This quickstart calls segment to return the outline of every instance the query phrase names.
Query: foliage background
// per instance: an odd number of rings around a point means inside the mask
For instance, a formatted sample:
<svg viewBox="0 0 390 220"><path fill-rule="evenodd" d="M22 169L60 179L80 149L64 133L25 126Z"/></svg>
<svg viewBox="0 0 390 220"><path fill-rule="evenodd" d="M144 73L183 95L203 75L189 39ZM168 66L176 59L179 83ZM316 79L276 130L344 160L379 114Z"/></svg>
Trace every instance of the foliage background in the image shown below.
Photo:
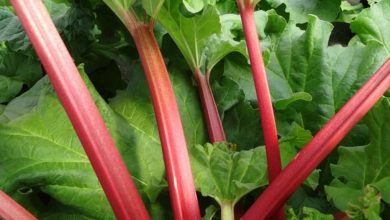
<svg viewBox="0 0 390 220"><path fill-rule="evenodd" d="M265 158L255 92L247 59L239 15L234 1L166 0L162 7L154 30L168 67L182 118L188 144L202 212L206 219L218 218L218 202L229 200L239 202L243 209L247 208L266 186ZM255 14L275 110L283 160L285 165L307 142L345 103L390 55L390 0L375 1L307 0L292 1L280 0L264 0L258 3ZM0 188L10 195L41 219L114 219L113 215L82 148L13 10L8 1L0 1ZM150 97L135 46L126 29L111 11L100 1L44 0L45 4L79 68L124 159L154 219L171 219L161 150ZM292 197L287 203L289 218L327 218L339 210L347 212L351 218L364 219L390 218L390 123L390 94L389 91L341 143L339 148L330 155ZM212 87L230 144L207 145L207 135L191 70L195 66L211 74ZM182 49L186 43L193 46L187 50ZM173 10L167 4L178 6ZM140 2L136 1L135 7L140 7Z"/></svg>

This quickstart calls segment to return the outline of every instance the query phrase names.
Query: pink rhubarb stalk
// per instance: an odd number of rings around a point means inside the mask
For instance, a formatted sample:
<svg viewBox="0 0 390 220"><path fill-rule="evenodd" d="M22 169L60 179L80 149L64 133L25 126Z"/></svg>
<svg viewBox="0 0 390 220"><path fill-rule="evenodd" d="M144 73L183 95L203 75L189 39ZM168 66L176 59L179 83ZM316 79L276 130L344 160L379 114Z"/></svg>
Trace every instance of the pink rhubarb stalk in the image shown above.
<svg viewBox="0 0 390 220"><path fill-rule="evenodd" d="M105 1L114 12L121 20L131 34L137 48L143 67L151 94L156 119L160 137L169 188L170 199L175 219L192 219L196 220L201 219L197 197L185 138L179 112L167 69L164 60L153 32L154 17L148 25L142 21L138 21L132 9L125 9L115 1Z"/></svg>
<svg viewBox="0 0 390 220"><path fill-rule="evenodd" d="M76 67L41 0L10 0L37 53L62 103L85 150L117 218L120 219L148 219L150 218L124 163L107 129L91 96L78 72Z"/></svg>
<svg viewBox="0 0 390 220"><path fill-rule="evenodd" d="M273 215L286 201L290 196L299 186L321 162L337 145L343 138L362 118L374 105L378 100L390 87L390 58L347 103L314 137L299 153L295 158L273 182L269 186L245 214L242 219L244 220L261 219L266 219Z"/></svg>
<svg viewBox="0 0 390 220"><path fill-rule="evenodd" d="M274 115L270 93L265 69L262 56L260 44L256 30L256 26L254 16L254 3L249 0L237 0L237 2L240 12L249 56L252 70L253 76L258 102L266 150L268 172L269 182L272 183L281 171L281 162L276 125ZM284 211L282 208L275 218L276 219L284 219Z"/></svg>
<svg viewBox="0 0 390 220"><path fill-rule="evenodd" d="M203 113L206 123L208 129L209 139L211 143L222 142L226 141L226 139L224 131L218 110L210 85L209 80L209 74L205 75L198 68L193 71L198 85L198 89L203 109Z"/></svg>
<svg viewBox="0 0 390 220"><path fill-rule="evenodd" d="M25 209L16 202L6 194L2 191L0 191L0 219L9 220L17 220L21 219L26 220L35 220L38 218L36 218Z"/></svg>
<svg viewBox="0 0 390 220"><path fill-rule="evenodd" d="M169 187L169 191L175 219L201 219L196 192L194 183L188 154L187 147L179 112L170 79L163 58L152 30L151 26L143 24L137 24L136 27L132 27L131 32L139 53L151 94L162 146Z"/></svg>

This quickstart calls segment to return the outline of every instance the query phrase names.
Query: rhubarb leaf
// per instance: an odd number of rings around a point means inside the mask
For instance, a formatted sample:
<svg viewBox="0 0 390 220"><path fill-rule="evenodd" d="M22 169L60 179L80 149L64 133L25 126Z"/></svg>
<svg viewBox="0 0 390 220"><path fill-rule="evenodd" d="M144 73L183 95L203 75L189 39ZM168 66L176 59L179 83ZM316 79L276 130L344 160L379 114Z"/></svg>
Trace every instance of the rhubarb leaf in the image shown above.
<svg viewBox="0 0 390 220"><path fill-rule="evenodd" d="M31 52L25 53L12 51L5 47L0 47L0 103L8 102L18 94L22 89L23 85L32 86L42 75L42 71L41 66L38 60Z"/></svg>
<svg viewBox="0 0 390 220"><path fill-rule="evenodd" d="M290 19L298 23L303 23L308 22L309 18L308 14L313 14L317 16L322 20L329 21L334 21L336 18L340 10L341 0L332 0L328 1L316 0L297 0L293 1L283 0L266 0L270 5L275 8L282 4L286 4L286 10L290 15Z"/></svg>
<svg viewBox="0 0 390 220"><path fill-rule="evenodd" d="M145 89L147 86L144 74L139 65L135 65L131 80L126 90L119 92L117 96L110 101L110 106L126 119L127 122L135 131L137 139L135 140L138 145L147 146L151 148L160 148L160 141L150 96L149 91ZM196 90L188 76L184 73L177 70L173 69L170 74L182 120L187 142L189 146L204 143L206 139L205 126L202 120L197 119L202 118L202 114ZM147 151L145 151L144 159L150 163L155 163L153 158L148 158Z"/></svg>
<svg viewBox="0 0 390 220"><path fill-rule="evenodd" d="M334 219L332 215L328 214L324 214L320 212L320 211L313 208L307 207L303 207L302 213L298 214L296 214L292 208L288 209L287 214L287 219L292 220L332 220Z"/></svg>
<svg viewBox="0 0 390 220"><path fill-rule="evenodd" d="M243 101L240 102L232 108L225 112L223 120L223 124L227 138L231 142L237 144L237 149L249 149L263 144L263 136L260 124L260 121L258 109L253 107L250 103Z"/></svg>
<svg viewBox="0 0 390 220"><path fill-rule="evenodd" d="M31 45L23 29L17 16L6 7L0 7L0 42L8 42L11 49L15 51L20 50L26 50Z"/></svg>
<svg viewBox="0 0 390 220"><path fill-rule="evenodd" d="M388 12L390 9L390 0L384 0L377 4L373 4L370 8L363 10L351 24L351 30L365 43L371 40L379 42L385 46L386 50L390 53L390 16Z"/></svg>
<svg viewBox="0 0 390 220"><path fill-rule="evenodd" d="M2 141L0 145L0 188L15 198L39 218L59 213L65 208L71 213L79 215L92 218L113 218L112 212L86 156L72 127L47 78L43 78L33 88L23 95L20 99L30 99L35 101L33 106L21 105L17 98L10 103L6 108L3 115L14 115L13 117L3 117L0 126L0 137ZM46 195L52 202L48 204L38 200L41 194ZM13 109L21 111L20 107L27 108L24 114L15 115ZM115 116L106 109L105 119ZM99 106L103 108L101 100ZM9 119L6 123L4 119Z"/></svg>
<svg viewBox="0 0 390 220"><path fill-rule="evenodd" d="M209 196L215 199L220 205L224 202L229 201L233 203L233 205L242 197L246 194L255 189L266 184L267 184L266 166L265 159L265 152L264 147L253 148L253 149L246 151L240 151L236 152L228 145L224 143L217 143L213 145L208 143L205 146L197 145L190 148L191 162L196 186L197 190L201 192L203 196Z"/></svg>
<svg viewBox="0 0 390 220"><path fill-rule="evenodd" d="M358 42L351 42L349 47L344 47L338 46L328 47L329 36L332 29L331 23L322 21L311 15L306 32L301 30L291 23L287 26L270 57L270 61L267 66L267 73L270 81L271 95L276 91L287 86L277 87L273 86L274 80L270 76L275 75L284 82L286 80L293 93L304 92L310 94L312 98L311 102L302 103L296 107L301 113L304 125L313 132L317 132L345 103L362 85L376 70L385 60L389 55L382 46L374 42L369 42L366 46ZM306 100L310 100L308 96Z"/></svg>
<svg viewBox="0 0 390 220"><path fill-rule="evenodd" d="M142 5L148 15L149 15L153 18L157 18L156 17L161 7L164 2L164 0L142 0Z"/></svg>
<svg viewBox="0 0 390 220"><path fill-rule="evenodd" d="M166 0L158 16L158 20L168 32L184 56L191 69L199 68L202 64L202 52L210 36L215 33L220 33L221 29L218 13L214 7L207 7L199 14L188 18L181 14L179 9L181 2L180 0Z"/></svg>
<svg viewBox="0 0 390 220"><path fill-rule="evenodd" d="M0 118L0 176L0 188L11 195L32 212L40 218L58 214L66 210L63 219L67 219L75 214L91 218L113 219L113 215L110 207L77 137L62 107L47 78L41 80L30 90L12 101L5 109ZM92 95L112 136L128 167L139 190L145 197L145 201L154 201L161 190L165 188L164 179L164 171L162 154L159 146L148 145L144 147L147 142L137 142L142 130L137 130L129 125L126 120L114 112L97 93L90 82L85 79ZM43 195L49 199L50 204L38 199Z"/></svg>
<svg viewBox="0 0 390 220"><path fill-rule="evenodd" d="M189 12L193 13L197 13L203 9L205 5L204 2L204 0L183 0L183 3L185 7Z"/></svg>
<svg viewBox="0 0 390 220"><path fill-rule="evenodd" d="M0 7L0 42L8 42L9 48L15 51L24 50L31 48L31 44L16 14L7 7ZM64 4L60 3L56 3L50 0L45 0L44 2L52 18L55 22L59 20L59 18L70 8Z"/></svg>
<svg viewBox="0 0 390 220"><path fill-rule="evenodd" d="M332 173L335 178L331 184L325 188L329 200L333 201L336 207L344 211L353 211L355 207L360 207L364 197L369 196L371 190L366 187L372 187L381 194L374 193L375 197L377 195L387 203L390 203L390 177L390 165L389 160L390 150L388 146L390 146L390 125L388 122L390 119L390 98L382 98L377 104L367 115L363 120L369 128L370 134L370 142L368 145L355 147L341 147L338 151L340 155L338 162L331 166Z"/></svg>
<svg viewBox="0 0 390 220"><path fill-rule="evenodd" d="M15 97L19 92L22 89L23 83L19 81L17 81L11 78L4 76L0 75L0 103L3 103L8 101Z"/></svg>

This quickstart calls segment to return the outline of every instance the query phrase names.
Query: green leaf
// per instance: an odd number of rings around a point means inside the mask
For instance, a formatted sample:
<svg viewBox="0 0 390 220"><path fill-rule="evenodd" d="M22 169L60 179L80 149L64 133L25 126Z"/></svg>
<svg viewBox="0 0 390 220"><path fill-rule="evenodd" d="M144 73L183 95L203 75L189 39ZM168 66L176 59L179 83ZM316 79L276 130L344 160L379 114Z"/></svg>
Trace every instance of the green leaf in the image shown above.
<svg viewBox="0 0 390 220"><path fill-rule="evenodd" d="M0 188L11 195L38 217L44 219L52 216L59 216L63 219L68 219L72 216L81 216L94 219L114 219L113 215L110 207L77 137L62 107L47 78L41 80L30 90L12 101L5 109L0 118L0 174ZM128 167L139 190L145 196L145 201L153 201L164 187L164 168L160 147L151 145L146 142L138 142L140 134L146 132L142 130L137 130L129 125L126 120L114 112L109 107L97 93L90 82L85 78L87 85L114 140ZM39 199L44 194L51 202L47 203ZM81 75L86 78L85 72Z"/></svg>
<svg viewBox="0 0 390 220"><path fill-rule="evenodd" d="M317 0L297 0L293 1L283 0L267 0L267 2L275 8L282 4L286 4L286 10L290 15L290 19L298 23L304 23L309 21L309 17L308 14L313 14L317 16L322 20L329 21L334 21L339 13L340 9L341 0L331 0L327 1Z"/></svg>
<svg viewBox="0 0 390 220"><path fill-rule="evenodd" d="M210 205L210 206L206 208L205 213L205 214L202 218L202 220L213 220L214 217L218 210L217 207L213 206L215 205Z"/></svg>
<svg viewBox="0 0 390 220"><path fill-rule="evenodd" d="M149 15L153 18L156 18L158 13L164 2L164 0L142 0L142 5L148 15Z"/></svg>
<svg viewBox="0 0 390 220"><path fill-rule="evenodd" d="M390 110L390 98L382 98L372 110L368 114L364 120L370 131L370 144L364 146L352 147L342 147L338 149L340 156L338 162L331 166L332 174L336 178L330 185L326 187L326 192L329 200L333 201L337 208L345 211L352 210L356 206L360 207L360 203L365 200L363 198L373 193L367 192L367 186L374 187L380 194L382 199L389 204L390 200L390 193L388 185L390 184L390 165L389 161L390 149L387 147L390 146L390 125L387 123L390 118L389 112Z"/></svg>
<svg viewBox="0 0 390 220"><path fill-rule="evenodd" d="M10 100L17 95L22 88L23 84L22 82L17 81L5 76L0 75L0 103L2 103L6 102Z"/></svg>
<svg viewBox="0 0 390 220"><path fill-rule="evenodd" d="M376 70L386 59L389 55L380 44L373 42L369 42L366 46L358 42L351 42L348 47L336 46L328 47L329 36L332 28L330 23L322 21L312 15L309 19L307 30L303 31L291 23L286 28L282 36L277 42L274 50L271 54L267 69L271 91L273 98L278 94L279 100L290 99L294 100L293 96L304 92L303 100L309 101L311 95L312 101L310 102L297 103L295 107L302 115L304 126L314 132L318 131L345 103L362 85ZM276 105L277 108L281 106Z"/></svg>
<svg viewBox="0 0 390 220"><path fill-rule="evenodd" d="M151 147L149 148L160 148L160 142L156 123L150 96L144 74L138 63L133 67L134 71L131 76L132 78L126 90L119 92L117 96L110 101L110 106L126 119L127 123L135 130L137 139L137 145L146 145ZM170 75L177 101L187 142L189 146L206 142L206 131L204 126L203 120L198 120L203 117L197 95L197 91L190 79L186 74L175 69L170 70ZM148 158L147 151L145 151L144 159L150 162L148 163L155 163L153 158Z"/></svg>
<svg viewBox="0 0 390 220"><path fill-rule="evenodd" d="M193 13L197 13L203 9L205 5L203 0L183 0L183 3L185 7L189 12Z"/></svg>
<svg viewBox="0 0 390 220"><path fill-rule="evenodd" d="M2 6L0 9L0 42L7 42L12 50L16 51L30 49L31 44L17 16L8 7ZM60 3L56 3L50 0L45 0L44 2L52 18L55 22L64 14L69 7L64 4Z"/></svg>
<svg viewBox="0 0 390 220"><path fill-rule="evenodd" d="M70 123L49 82L46 77L20 98L13 100L6 108L2 115L13 115L13 117L2 117L0 128L0 137L2 141L0 145L0 188L11 195L38 217L54 214L58 215L64 207L69 211L85 217L113 219L112 212L86 156ZM45 194L54 203L46 204L39 200L39 194ZM21 105L19 100L33 99L35 102L33 106ZM113 120L114 115L106 110L104 118ZM14 114L13 109L17 109L23 114ZM101 100L98 107L105 107ZM64 214L63 219L69 216ZM25 110L19 108L24 106Z"/></svg>
<svg viewBox="0 0 390 220"><path fill-rule="evenodd" d="M0 7L0 42L5 42L5 41L9 43L11 49L15 51L22 50L26 50L29 46L30 48L30 43L23 29L17 16L6 7Z"/></svg>
<svg viewBox="0 0 390 220"><path fill-rule="evenodd" d="M0 47L0 103L8 102L18 94L22 89L22 85L32 86L42 75L42 71L41 66L37 58L30 51L26 53L18 52L14 52L5 47Z"/></svg>
<svg viewBox="0 0 390 220"><path fill-rule="evenodd" d="M324 214L320 212L320 211L313 208L307 207L303 207L303 210L301 215L297 215L292 208L291 208L287 210L287 219L292 220L332 220L334 219L332 215L328 214Z"/></svg>
<svg viewBox="0 0 390 220"><path fill-rule="evenodd" d="M251 191L267 183L265 156L264 146L245 151L233 152L226 143L217 143L215 144L206 144L205 146L197 145L190 149L191 162L194 175L196 188L205 196L209 196L215 199L221 206L223 202L231 201L234 204L242 197Z"/></svg>
<svg viewBox="0 0 390 220"><path fill-rule="evenodd" d="M299 150L303 148L312 138L311 132L301 127L298 124L294 123L288 128L289 132L279 140L280 149L282 164L283 167L287 166L289 162L291 162L297 154ZM313 171L311 175L305 180L305 185L309 186L311 189L315 190L318 185L319 178L319 174L320 170L317 169Z"/></svg>
<svg viewBox="0 0 390 220"><path fill-rule="evenodd" d="M249 149L263 144L263 137L262 130L260 124L260 120L259 113L258 109L253 107L250 103L246 102L240 102L232 108L225 112L223 120L223 126L228 140L233 143L237 144L238 149Z"/></svg>
<svg viewBox="0 0 390 220"><path fill-rule="evenodd" d="M200 68L204 61L202 57L202 52L210 36L221 32L221 25L219 19L218 13L214 7L208 7L203 10L201 14L193 16L188 18L181 14L179 9L181 2L180 0L166 0L158 16L158 20L168 32L184 56L191 69Z"/></svg>
<svg viewBox="0 0 390 220"><path fill-rule="evenodd" d="M351 24L351 29L362 41L366 43L371 40L377 41L385 46L387 53L390 53L390 16L388 12L390 9L390 0L384 0L379 3L372 5L370 8L363 10Z"/></svg>
<svg viewBox="0 0 390 220"><path fill-rule="evenodd" d="M357 91L383 63L390 54L385 49L381 44L373 41L369 41L366 46L359 42L353 43L347 47L335 46L329 47L328 53L330 58L332 77L334 104L336 110L339 110Z"/></svg>

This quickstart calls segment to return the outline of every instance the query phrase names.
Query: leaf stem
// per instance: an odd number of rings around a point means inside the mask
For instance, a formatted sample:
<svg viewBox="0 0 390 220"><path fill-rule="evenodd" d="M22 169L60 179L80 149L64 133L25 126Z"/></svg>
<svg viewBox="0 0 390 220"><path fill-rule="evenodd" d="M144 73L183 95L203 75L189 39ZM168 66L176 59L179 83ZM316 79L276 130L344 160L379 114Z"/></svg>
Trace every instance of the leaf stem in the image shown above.
<svg viewBox="0 0 390 220"><path fill-rule="evenodd" d="M256 26L254 16L254 8L253 4L244 4L242 0L237 0L237 2L240 12L241 17L250 60L253 76L258 102L265 143L267 160L268 174L270 184L281 172L281 162L276 125L267 78L262 56L260 44L256 30ZM279 213L273 219L284 219L284 211L282 208Z"/></svg>
<svg viewBox="0 0 390 220"><path fill-rule="evenodd" d="M234 220L234 205L232 201L223 201L221 204L221 220Z"/></svg>
<svg viewBox="0 0 390 220"><path fill-rule="evenodd" d="M53 23L42 1L32 0L10 0L36 51L44 67L73 126L96 173L98 178L115 214L118 219L148 219L150 218L140 196L116 147L102 119L96 106L73 61Z"/></svg>
<svg viewBox="0 0 390 220"><path fill-rule="evenodd" d="M212 143L226 141L225 135L220 116L218 110L210 85L208 75L203 75L198 67L194 71L195 78L197 82L201 101L203 109L203 114L205 119L209 134L209 138Z"/></svg>
<svg viewBox="0 0 390 220"><path fill-rule="evenodd" d="M378 100L390 87L390 58L385 63L342 108L314 137L298 154L288 165L284 170L269 186L245 214L242 219L246 220L253 219L265 219L269 217L285 203L290 196L299 186L321 162L337 145L346 135L362 118L374 105Z"/></svg>
<svg viewBox="0 0 390 220"><path fill-rule="evenodd" d="M141 60L151 93L155 113L161 141L163 152L169 187L169 191L175 219L200 219L200 213L189 159L186 142L181 121L174 94L166 67L156 40L152 31L147 24L140 24L133 28L133 37Z"/></svg>
<svg viewBox="0 0 390 220"><path fill-rule="evenodd" d="M10 220L14 219L35 220L37 219L25 209L16 202L6 194L2 191L0 191L0 219Z"/></svg>

